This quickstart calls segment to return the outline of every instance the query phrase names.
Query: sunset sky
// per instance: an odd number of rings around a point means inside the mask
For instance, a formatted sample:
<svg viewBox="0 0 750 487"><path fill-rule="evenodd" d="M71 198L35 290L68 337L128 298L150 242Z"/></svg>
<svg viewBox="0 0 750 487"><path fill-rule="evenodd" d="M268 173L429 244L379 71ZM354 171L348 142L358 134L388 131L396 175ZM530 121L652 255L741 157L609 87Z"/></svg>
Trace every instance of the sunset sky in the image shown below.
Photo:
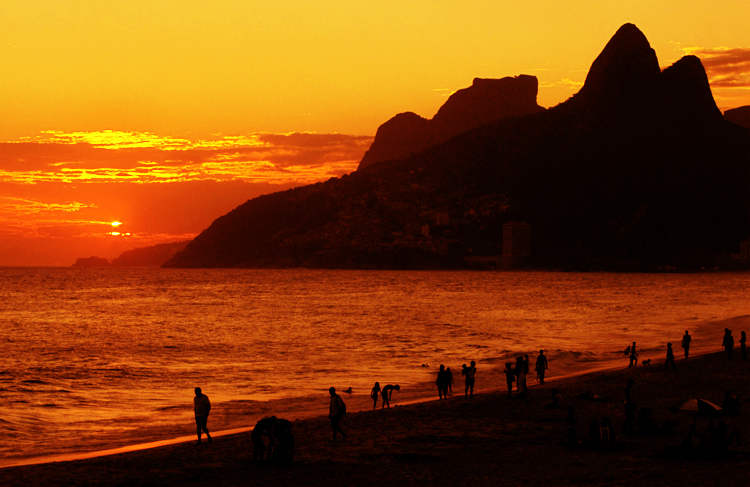
<svg viewBox="0 0 750 487"><path fill-rule="evenodd" d="M538 1L534 2L407 0L396 1L114 0L1 0L0 13L0 265L71 265L77 257L99 256L111 259L128 249L194 237L220 215L258 195L353 172L379 126L398 112L412 111L430 119L453 91L469 86L475 77L497 78L527 73L539 77L539 103L547 108L565 100L579 89L593 60L622 23L633 22L645 33L664 68L686 54L699 55L707 70L717 104L722 110L750 104L750 1Z"/></svg>

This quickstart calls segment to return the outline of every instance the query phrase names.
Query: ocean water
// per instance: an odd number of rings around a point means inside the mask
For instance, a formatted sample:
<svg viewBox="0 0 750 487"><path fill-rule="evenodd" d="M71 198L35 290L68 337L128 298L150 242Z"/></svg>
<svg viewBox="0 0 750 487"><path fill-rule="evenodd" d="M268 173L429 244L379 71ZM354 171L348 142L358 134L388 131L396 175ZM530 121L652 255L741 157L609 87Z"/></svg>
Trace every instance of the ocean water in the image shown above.
<svg viewBox="0 0 750 487"><path fill-rule="evenodd" d="M459 383L461 364L476 360L478 390L501 387L501 368L518 354L529 353L532 363L541 348L549 358L549 378L602 368L628 365L622 350L636 340L641 357L663 362L667 340L673 342L676 355L681 357L680 339L687 328L693 336L693 353L719 350L725 326L732 329L737 341L741 330L750 330L750 275L746 273L641 274L522 272L432 272L386 271L1 268L0 273L0 447L0 467L26 458L98 450L194 434L192 400L194 387L200 386L214 404L208 426L212 431L251 426L261 417L272 413L291 419L327 414L328 387L352 388L353 394L344 396L349 410L370 408L369 391L375 381L401 385L392 402L397 404L435 396L433 384L439 363L451 367Z"/></svg>

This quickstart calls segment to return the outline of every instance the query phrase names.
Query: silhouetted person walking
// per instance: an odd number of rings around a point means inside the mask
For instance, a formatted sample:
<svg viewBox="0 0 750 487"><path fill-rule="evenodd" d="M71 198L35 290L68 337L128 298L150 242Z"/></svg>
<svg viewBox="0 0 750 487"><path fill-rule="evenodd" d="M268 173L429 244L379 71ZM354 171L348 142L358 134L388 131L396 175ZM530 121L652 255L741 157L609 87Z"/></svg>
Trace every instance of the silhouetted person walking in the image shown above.
<svg viewBox="0 0 750 487"><path fill-rule="evenodd" d="M746 335L745 331L742 331L740 341L739 339L741 350L741 355L743 360L746 360Z"/></svg>
<svg viewBox="0 0 750 487"><path fill-rule="evenodd" d="M540 350L539 355L536 360L535 369L537 373L537 379L541 384L545 384L544 383L545 372L548 366L547 358L543 355L544 350Z"/></svg>
<svg viewBox="0 0 750 487"><path fill-rule="evenodd" d="M204 393L203 395L200 387L195 387L194 408L195 418L197 429L198 443L201 443L202 432L205 432L209 443L211 443L212 439L207 428L207 420L211 407L209 399Z"/></svg>
<svg viewBox="0 0 750 487"><path fill-rule="evenodd" d="M668 343L667 346L666 360L664 368L666 370L669 364L671 363L673 370L677 370L676 369L674 361L674 354L672 348L672 343Z"/></svg>
<svg viewBox="0 0 750 487"><path fill-rule="evenodd" d="M440 364L439 371L437 376L436 385L438 389L439 399L447 398L447 396L449 385L449 378L445 369L444 365Z"/></svg>
<svg viewBox="0 0 750 487"><path fill-rule="evenodd" d="M342 439L346 439L346 434L340 427L339 423L346 413L346 407L343 401L339 395L337 395L334 387L329 387L329 393L331 397L329 409L329 417L331 424L334 442L337 438L338 433L341 433Z"/></svg>
<svg viewBox="0 0 750 487"><path fill-rule="evenodd" d="M373 409L376 409L377 402L381 392L381 388L378 381L377 381L371 391L371 397L373 400Z"/></svg>
<svg viewBox="0 0 750 487"><path fill-rule="evenodd" d="M258 421L251 433L251 438L253 445L253 461L257 462L261 462L264 460L266 449L265 443L263 437L267 438L269 443L267 460L270 459L273 446L274 429L278 421L276 416L272 416L270 417L266 417Z"/></svg>
<svg viewBox="0 0 750 487"><path fill-rule="evenodd" d="M727 356L731 360L733 351L734 341L731 332L732 331L725 327L725 333L722 345L724 346Z"/></svg>
<svg viewBox="0 0 750 487"><path fill-rule="evenodd" d="M636 351L636 342L633 342L632 346L630 348L630 354L629 358L630 358L629 368L634 367L637 365L638 357L638 355Z"/></svg>
<svg viewBox="0 0 750 487"><path fill-rule="evenodd" d="M470 397L468 398L473 399L473 391L475 383L475 376L476 372L475 361L471 361L470 366L465 369L465 397Z"/></svg>
<svg viewBox="0 0 750 487"><path fill-rule="evenodd" d="M381 389L383 404L383 408L387 407L390 408L389 404L392 394L393 390L400 391L400 385L387 385Z"/></svg>
<svg viewBox="0 0 750 487"><path fill-rule="evenodd" d="M690 345L692 337L689 334L687 329L682 339L681 346L684 350L684 355L686 360L688 358L689 354Z"/></svg>

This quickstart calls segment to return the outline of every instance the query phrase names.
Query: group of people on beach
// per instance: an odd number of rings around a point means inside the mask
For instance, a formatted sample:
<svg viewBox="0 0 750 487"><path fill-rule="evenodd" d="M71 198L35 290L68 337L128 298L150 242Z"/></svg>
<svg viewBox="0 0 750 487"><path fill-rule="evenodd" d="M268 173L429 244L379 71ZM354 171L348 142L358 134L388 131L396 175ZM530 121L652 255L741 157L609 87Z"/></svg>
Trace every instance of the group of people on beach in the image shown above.
<svg viewBox="0 0 750 487"><path fill-rule="evenodd" d="M526 354L517 357L515 367L512 362L505 363L506 368L503 372L505 373L508 390L508 397L512 396L513 383L517 383L517 392L521 398L525 397L527 393L526 375L529 373L529 356ZM438 391L439 399L446 399L454 384L452 373L450 369L441 364L438 373L436 383ZM476 378L476 365L475 361L471 361L469 366L462 364L462 376L464 377L465 389L465 398L472 399ZM545 374L548 367L548 363L547 358L544 354L544 350L540 350L539 355L536 360L535 369L537 373L537 381L544 385Z"/></svg>
<svg viewBox="0 0 750 487"><path fill-rule="evenodd" d="M722 344L728 359L732 359L734 347L734 338L730 329L725 328ZM628 367L631 368L637 366L638 360L638 354L636 350L636 341L632 345L627 347L624 353L628 356L630 361ZM674 353L671 342L667 342L666 359L663 369L667 369L671 365L672 369L676 370ZM681 346L683 348L685 360L689 358L689 353L692 337L687 329L682 337ZM746 331L741 331L740 348L741 356L743 360L747 360L746 335ZM642 361L643 365L650 365L651 359Z"/></svg>
<svg viewBox="0 0 750 487"><path fill-rule="evenodd" d="M291 465L294 451L294 437L291 432L292 425L290 421L271 416L258 421L251 433L254 461L260 462L273 460L283 465ZM650 409L642 408L636 417L637 408L632 397L634 381L631 377L625 389L623 433L639 432L643 434L666 431L670 434L675 425L666 421L655 427L651 421ZM699 448L709 451L725 451L734 439L739 444L739 434L735 431L728 435L725 423L721 422L714 426L713 421L704 435L698 434L692 424L687 437L677 449L683 453L689 449L693 438L700 438ZM512 396L513 385L515 381L518 397L525 398L527 393L526 377L529 372L529 356L525 354L517 356L515 365L508 361L503 372L506 378L508 397ZM602 418L601 422L591 422L585 443L600 449L611 449L617 436L609 418ZM211 406L209 398L199 388L195 387L194 408L198 442L201 443L203 432L211 444L212 438L207 427L207 421ZM330 387L329 417L334 441L340 435L347 438L340 424L346 413L346 405L334 387ZM552 409L567 408L567 441L570 446L577 445L575 409L571 406L565 407L559 389L552 389L552 402L544 407ZM450 368L440 364L436 382L439 399L445 399L452 390L454 380ZM381 387L377 381L370 392L374 410L380 397L383 408L389 407L393 391L400 391L399 384ZM465 386L465 398L473 398L477 363L471 361L469 366L463 363L462 370ZM534 365L538 382L544 384L549 362L541 349ZM734 341L731 331L727 327L722 343L728 358L732 359ZM735 395L728 391L722 405L726 412L737 410L738 402ZM630 360L629 368L636 367L638 360L635 341L624 351ZM686 329L681 343L685 359L688 359L692 338ZM670 365L676 370L672 345L668 342L665 369ZM740 346L742 358L746 360L746 333L741 331ZM603 399L595 395L581 394L582 398L595 401ZM649 360L643 363L648 366Z"/></svg>
<svg viewBox="0 0 750 487"><path fill-rule="evenodd" d="M512 397L513 382L516 382L516 388L519 398L525 398L528 392L526 375L529 373L529 358L526 353L522 356L518 356L514 367L512 362L505 363L506 369L502 372L505 374L508 393L508 397ZM545 373L548 368L548 363L547 358L544 354L544 350L541 349L535 363L535 370L537 374L537 380L540 384L544 384Z"/></svg>

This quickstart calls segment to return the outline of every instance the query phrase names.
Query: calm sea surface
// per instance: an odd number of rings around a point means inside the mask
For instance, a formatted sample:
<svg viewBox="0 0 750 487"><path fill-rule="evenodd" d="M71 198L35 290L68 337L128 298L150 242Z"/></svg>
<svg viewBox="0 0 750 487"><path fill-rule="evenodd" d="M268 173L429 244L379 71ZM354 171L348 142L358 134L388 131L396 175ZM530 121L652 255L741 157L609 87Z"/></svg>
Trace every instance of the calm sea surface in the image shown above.
<svg viewBox="0 0 750 487"><path fill-rule="evenodd" d="M719 350L724 327L732 328L737 341L741 330L750 330L750 274L587 274L535 272L401 272L374 271L2 268L0 274L0 467L26 457L97 450L194 434L192 415L193 388L200 385L214 404L208 426L213 430L251 426L262 416L273 413L291 419L327 413L327 387L353 388L354 394L344 396L350 410L368 407L368 393L374 382L400 384L403 389L392 398L395 404L435 395L432 386L439 363L452 367L459 383L461 364L476 360L478 389L500 387L500 367L519 353L529 353L532 363L540 348L550 357L549 377L606 367L627 365L622 352L631 341L638 341L640 357L663 361L666 341L671 341L679 358L683 352L678 345L686 328L692 333L694 352Z"/></svg>

